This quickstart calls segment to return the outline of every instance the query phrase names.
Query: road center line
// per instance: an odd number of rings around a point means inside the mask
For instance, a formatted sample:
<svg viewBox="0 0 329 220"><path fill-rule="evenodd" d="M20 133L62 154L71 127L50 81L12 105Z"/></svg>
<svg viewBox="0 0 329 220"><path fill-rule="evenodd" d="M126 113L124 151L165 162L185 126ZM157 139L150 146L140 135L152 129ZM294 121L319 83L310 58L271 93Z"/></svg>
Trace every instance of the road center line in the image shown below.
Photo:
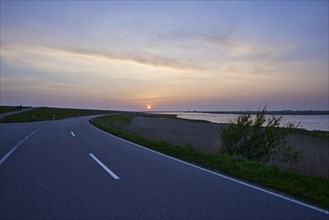
<svg viewBox="0 0 329 220"><path fill-rule="evenodd" d="M34 131L27 136L16 144L3 158L1 158L0 162L0 166L18 147L20 145L35 133L40 129L38 129Z"/></svg>
<svg viewBox="0 0 329 220"><path fill-rule="evenodd" d="M90 153L89 155L101 166L104 170L112 176L115 180L120 179L117 175L112 172L107 166L106 168L106 164L105 166L97 157Z"/></svg>
<svg viewBox="0 0 329 220"><path fill-rule="evenodd" d="M74 138L75 135L71 130L71 134Z"/></svg>

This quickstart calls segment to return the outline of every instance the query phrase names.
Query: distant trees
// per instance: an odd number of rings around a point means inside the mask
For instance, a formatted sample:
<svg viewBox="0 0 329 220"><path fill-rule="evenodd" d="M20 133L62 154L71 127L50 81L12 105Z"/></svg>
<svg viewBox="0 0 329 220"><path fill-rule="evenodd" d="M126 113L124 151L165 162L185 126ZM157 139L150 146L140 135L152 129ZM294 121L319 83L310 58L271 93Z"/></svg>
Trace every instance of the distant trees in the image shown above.
<svg viewBox="0 0 329 220"><path fill-rule="evenodd" d="M291 132L293 128L297 128L292 124L287 124L281 127L280 124L283 117L273 116L266 120L265 116L267 109L266 105L262 111L257 114L253 120L252 114L244 113L239 116L226 127L222 132L223 145L220 152L231 154L229 155L237 155L245 157L249 159L255 160L271 164L274 162L288 162L292 163L298 160L300 156L298 152L292 149L292 147L287 145L285 138L287 134Z"/></svg>

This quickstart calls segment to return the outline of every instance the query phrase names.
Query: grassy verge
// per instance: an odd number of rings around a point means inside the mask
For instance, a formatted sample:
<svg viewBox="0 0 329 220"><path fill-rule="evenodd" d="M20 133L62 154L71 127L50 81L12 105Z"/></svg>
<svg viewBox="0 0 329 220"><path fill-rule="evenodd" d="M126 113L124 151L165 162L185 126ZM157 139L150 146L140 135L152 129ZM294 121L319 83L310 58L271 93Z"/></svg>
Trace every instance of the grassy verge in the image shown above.
<svg viewBox="0 0 329 220"><path fill-rule="evenodd" d="M0 119L0 122L28 122L32 121L53 120L63 119L65 118L81 116L94 115L113 113L112 111L102 110L79 109L74 109L56 108L43 107L35 109L25 112L18 113L10 116L5 117Z"/></svg>
<svg viewBox="0 0 329 220"><path fill-rule="evenodd" d="M0 106L0 114L7 113L7 112L16 111L17 110L17 106ZM24 106L21 108L25 109L23 108L29 108Z"/></svg>
<svg viewBox="0 0 329 220"><path fill-rule="evenodd" d="M133 116L130 114L120 114L122 115L109 116L105 116L93 119L91 123L99 128L112 134L133 142L182 160L197 164L203 167L224 173L228 175L243 179L247 181L262 185L266 187L274 189L301 199L307 202L329 209L329 179L325 178L304 175L290 171L269 166L256 162L223 154L206 153L193 148L169 143L162 141L147 138L131 133L116 129L111 125L118 122L129 123Z"/></svg>

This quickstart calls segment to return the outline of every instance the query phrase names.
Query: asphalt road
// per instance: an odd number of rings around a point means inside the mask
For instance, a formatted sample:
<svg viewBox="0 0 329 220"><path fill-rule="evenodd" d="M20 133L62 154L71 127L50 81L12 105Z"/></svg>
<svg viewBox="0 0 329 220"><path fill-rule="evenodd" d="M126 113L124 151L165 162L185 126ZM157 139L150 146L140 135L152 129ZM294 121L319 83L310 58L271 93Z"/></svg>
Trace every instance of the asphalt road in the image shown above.
<svg viewBox="0 0 329 220"><path fill-rule="evenodd" d="M88 123L89 116L62 120L45 122L0 124L1 151L0 178L0 219L161 219L329 219L329 214L305 205L290 201L210 172L151 151L109 135L97 129Z"/></svg>

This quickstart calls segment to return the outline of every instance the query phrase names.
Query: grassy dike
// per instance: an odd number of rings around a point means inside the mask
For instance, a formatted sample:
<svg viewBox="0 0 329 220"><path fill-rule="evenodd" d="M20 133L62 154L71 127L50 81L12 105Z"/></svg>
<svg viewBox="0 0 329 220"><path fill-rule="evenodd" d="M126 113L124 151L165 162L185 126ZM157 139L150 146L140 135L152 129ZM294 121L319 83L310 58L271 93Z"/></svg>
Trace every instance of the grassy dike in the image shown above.
<svg viewBox="0 0 329 220"><path fill-rule="evenodd" d="M17 106L0 106L0 114L1 114L9 112L15 111L17 110ZM29 107L23 106L22 105L22 109L28 108Z"/></svg>
<svg viewBox="0 0 329 220"><path fill-rule="evenodd" d="M72 117L82 116L93 115L97 115L113 113L113 111L103 110L81 109L77 109L55 108L45 107L41 107L28 111L19 113L9 116L0 119L0 122L29 122L34 121L53 120L57 120Z"/></svg>
<svg viewBox="0 0 329 220"><path fill-rule="evenodd" d="M203 167L257 184L291 195L307 202L311 203L329 210L329 179L325 178L304 175L294 172L262 164L258 162L252 161L242 158L233 157L229 155L223 154L206 153L193 148L169 143L144 137L117 129L112 126L115 123L129 123L134 115L132 114L122 114L118 115L97 117L90 122L97 127L109 133L165 154Z"/></svg>

